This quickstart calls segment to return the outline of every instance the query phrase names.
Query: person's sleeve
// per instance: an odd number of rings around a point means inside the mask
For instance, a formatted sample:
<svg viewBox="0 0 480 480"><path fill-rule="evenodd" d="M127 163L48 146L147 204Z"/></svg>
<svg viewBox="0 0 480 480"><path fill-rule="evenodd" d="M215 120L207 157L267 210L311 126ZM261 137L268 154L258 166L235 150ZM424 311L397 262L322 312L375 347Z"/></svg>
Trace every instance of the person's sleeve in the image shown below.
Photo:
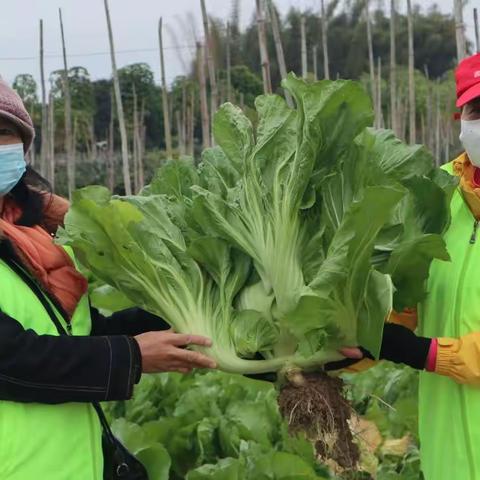
<svg viewBox="0 0 480 480"><path fill-rule="evenodd" d="M0 400L53 404L69 402L85 402L115 400L125 400L131 398L134 385L141 376L141 356L137 342L129 336L66 336L38 335L32 329L25 330L19 322L0 312Z"/></svg>
<svg viewBox="0 0 480 480"><path fill-rule="evenodd" d="M386 323L391 323L405 327L412 331L416 330L418 321L417 312L415 309L406 309L401 312L392 311ZM369 358L363 358L362 360L355 362L340 369L342 373L360 373L369 369L377 365L379 361Z"/></svg>
<svg viewBox="0 0 480 480"><path fill-rule="evenodd" d="M460 338L448 338L442 337L437 339L437 347L435 363L435 373L452 378L458 383L476 386L480 386L480 332L475 332L466 335Z"/></svg>
<svg viewBox="0 0 480 480"><path fill-rule="evenodd" d="M102 316L97 309L91 307L92 329L91 335L95 336L102 335L124 335L135 336L150 331L155 331L168 330L170 327L167 322L159 317L138 308L131 308L119 311L108 317Z"/></svg>

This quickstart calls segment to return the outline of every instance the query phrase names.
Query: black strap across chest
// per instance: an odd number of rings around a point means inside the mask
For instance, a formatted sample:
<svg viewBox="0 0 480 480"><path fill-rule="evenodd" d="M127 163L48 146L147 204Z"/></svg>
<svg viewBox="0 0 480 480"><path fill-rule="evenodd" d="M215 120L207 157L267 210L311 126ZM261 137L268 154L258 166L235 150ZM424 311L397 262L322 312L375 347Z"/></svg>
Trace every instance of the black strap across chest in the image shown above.
<svg viewBox="0 0 480 480"><path fill-rule="evenodd" d="M43 306L60 335L69 335L59 320L53 309L51 304L53 303L67 324L71 321L70 320L67 314L61 306L49 295L40 289L40 288L33 278L29 275L26 272L23 268L19 266L15 259L4 255L0 255L1 259L22 279L36 296ZM98 416L104 433L110 442L115 442L115 438L99 402L91 402Z"/></svg>

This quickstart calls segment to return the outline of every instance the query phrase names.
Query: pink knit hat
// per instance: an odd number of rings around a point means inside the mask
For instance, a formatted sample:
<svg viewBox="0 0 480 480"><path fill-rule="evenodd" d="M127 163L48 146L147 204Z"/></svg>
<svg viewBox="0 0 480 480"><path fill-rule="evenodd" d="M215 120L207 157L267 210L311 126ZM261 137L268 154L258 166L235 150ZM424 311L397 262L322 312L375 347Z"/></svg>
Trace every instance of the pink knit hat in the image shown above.
<svg viewBox="0 0 480 480"><path fill-rule="evenodd" d="M20 96L0 77L0 117L1 117L13 123L19 130L24 146L25 153L29 150L33 142L35 132L32 120L26 109Z"/></svg>

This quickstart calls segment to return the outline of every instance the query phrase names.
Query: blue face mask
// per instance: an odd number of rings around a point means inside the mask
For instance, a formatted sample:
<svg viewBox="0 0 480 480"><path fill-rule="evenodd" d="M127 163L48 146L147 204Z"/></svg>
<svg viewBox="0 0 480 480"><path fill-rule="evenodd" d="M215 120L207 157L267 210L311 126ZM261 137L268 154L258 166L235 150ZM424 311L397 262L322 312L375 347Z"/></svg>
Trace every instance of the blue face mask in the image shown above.
<svg viewBox="0 0 480 480"><path fill-rule="evenodd" d="M7 194L15 187L22 177L26 170L26 164L24 156L24 148L22 143L17 144L5 145L0 145L0 196L3 196Z"/></svg>

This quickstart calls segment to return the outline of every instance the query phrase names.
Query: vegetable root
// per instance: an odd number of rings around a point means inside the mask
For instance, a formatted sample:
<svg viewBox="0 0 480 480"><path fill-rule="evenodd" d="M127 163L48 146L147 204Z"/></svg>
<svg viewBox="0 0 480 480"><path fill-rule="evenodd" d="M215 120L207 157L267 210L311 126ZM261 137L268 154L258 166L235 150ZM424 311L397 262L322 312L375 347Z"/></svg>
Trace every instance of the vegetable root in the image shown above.
<svg viewBox="0 0 480 480"><path fill-rule="evenodd" d="M309 440L314 444L318 455L324 461L333 460L344 469L355 469L358 463L360 454L358 446L353 442L353 436L349 424L353 411L351 406L343 395L343 383L341 379L328 376L326 373L314 373L302 374L303 379L299 381L300 372L296 372L280 392L279 401L280 411L288 423L290 432L295 433L304 432Z"/></svg>

